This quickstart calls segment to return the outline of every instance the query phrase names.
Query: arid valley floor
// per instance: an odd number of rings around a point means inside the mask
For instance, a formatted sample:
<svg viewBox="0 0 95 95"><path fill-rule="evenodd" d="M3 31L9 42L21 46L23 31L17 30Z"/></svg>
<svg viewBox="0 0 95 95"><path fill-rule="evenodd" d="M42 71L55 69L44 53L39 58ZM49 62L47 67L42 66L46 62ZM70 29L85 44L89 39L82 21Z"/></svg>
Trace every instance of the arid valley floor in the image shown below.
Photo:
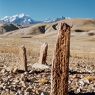
<svg viewBox="0 0 95 95"><path fill-rule="evenodd" d="M61 21L54 23L43 24L39 24L25 28L20 29L10 32L5 33L0 35L0 95L49 95L50 91L50 84L51 86L50 79L50 74L51 66L53 55L55 49L56 39L57 41L58 26ZM95 95L95 47L95 20L89 19L72 19L68 20L65 20L63 21L69 24L72 24L73 26L71 30L70 50L70 55L69 74L69 89L70 95ZM38 61L40 50L41 45L45 42L47 42L49 46L48 47L48 51L47 64L49 64L50 68L48 71L34 72L33 71L31 68L32 64L37 63ZM26 47L27 51L28 66L29 72L21 73L15 73L14 70L20 63L19 58L19 47L21 46L23 45ZM45 33L42 32L44 31L40 31L38 27L43 27L41 26L45 27Z"/></svg>

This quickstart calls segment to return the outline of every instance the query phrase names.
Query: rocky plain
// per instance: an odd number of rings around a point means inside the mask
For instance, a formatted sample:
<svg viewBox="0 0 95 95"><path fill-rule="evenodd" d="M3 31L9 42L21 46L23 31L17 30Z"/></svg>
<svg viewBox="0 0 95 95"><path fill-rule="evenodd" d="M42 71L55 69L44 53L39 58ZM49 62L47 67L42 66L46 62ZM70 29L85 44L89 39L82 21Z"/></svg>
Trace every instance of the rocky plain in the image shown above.
<svg viewBox="0 0 95 95"><path fill-rule="evenodd" d="M53 23L51 23L39 24L20 29L0 34L0 95L50 95L51 85L51 66L57 38L58 31L58 27L59 23L64 21L65 22L69 24L73 24L71 31L70 46L70 54L69 73L69 79L68 83L69 95L95 95L95 20L91 19L72 19L68 20L65 20ZM28 71L23 71L19 70L19 65L21 65L22 64L20 60L20 46L22 46L23 45L26 47ZM48 43L47 55L47 59L44 65L41 65L39 61L40 57L40 51L41 47L44 43Z"/></svg>

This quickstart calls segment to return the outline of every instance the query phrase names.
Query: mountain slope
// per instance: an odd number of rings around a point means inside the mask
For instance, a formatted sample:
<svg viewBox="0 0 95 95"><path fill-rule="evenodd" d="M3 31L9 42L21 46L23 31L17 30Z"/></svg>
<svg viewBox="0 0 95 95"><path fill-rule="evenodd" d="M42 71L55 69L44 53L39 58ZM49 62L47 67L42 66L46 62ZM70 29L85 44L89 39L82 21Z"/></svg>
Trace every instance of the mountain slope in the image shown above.
<svg viewBox="0 0 95 95"><path fill-rule="evenodd" d="M40 21L36 21L32 19L29 15L26 15L22 13L23 14L20 14L12 16L6 16L0 20L2 21L0 22L6 23L10 23L18 25L22 25L29 26L27 25L38 23Z"/></svg>
<svg viewBox="0 0 95 95"><path fill-rule="evenodd" d="M8 32L19 29L20 28L13 24L0 24L0 34L4 34L4 33Z"/></svg>

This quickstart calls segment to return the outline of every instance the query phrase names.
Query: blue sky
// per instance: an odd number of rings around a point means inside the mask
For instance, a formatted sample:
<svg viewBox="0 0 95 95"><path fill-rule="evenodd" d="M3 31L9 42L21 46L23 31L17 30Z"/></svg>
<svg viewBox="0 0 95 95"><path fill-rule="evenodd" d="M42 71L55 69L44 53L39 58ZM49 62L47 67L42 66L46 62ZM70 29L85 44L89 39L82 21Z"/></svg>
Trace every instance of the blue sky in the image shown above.
<svg viewBox="0 0 95 95"><path fill-rule="evenodd" d="M33 18L37 20L43 20L47 18L54 18L63 16L67 17L76 18L95 18L95 0L0 0L0 18L5 16L8 15L6 16L11 16L15 14L24 13L29 15Z"/></svg>

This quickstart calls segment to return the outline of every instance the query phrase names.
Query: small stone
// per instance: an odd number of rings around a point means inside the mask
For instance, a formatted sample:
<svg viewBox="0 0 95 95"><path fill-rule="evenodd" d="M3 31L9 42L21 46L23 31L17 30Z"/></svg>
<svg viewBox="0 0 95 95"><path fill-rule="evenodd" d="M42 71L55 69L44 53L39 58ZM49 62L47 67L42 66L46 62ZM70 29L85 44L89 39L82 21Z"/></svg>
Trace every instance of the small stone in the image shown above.
<svg viewBox="0 0 95 95"><path fill-rule="evenodd" d="M2 89L4 85L4 83L3 83L1 84L0 85L1 90Z"/></svg>
<svg viewBox="0 0 95 95"><path fill-rule="evenodd" d="M25 92L24 95L30 95L29 92Z"/></svg>
<svg viewBox="0 0 95 95"><path fill-rule="evenodd" d="M23 95L23 92L20 90L18 90L16 94L17 95Z"/></svg>
<svg viewBox="0 0 95 95"><path fill-rule="evenodd" d="M12 67L7 67L6 69L9 73L12 69Z"/></svg>
<svg viewBox="0 0 95 95"><path fill-rule="evenodd" d="M77 90L77 93L80 93L81 91L81 89L79 87Z"/></svg>
<svg viewBox="0 0 95 95"><path fill-rule="evenodd" d="M39 95L39 91L37 90L35 91L37 95Z"/></svg>
<svg viewBox="0 0 95 95"><path fill-rule="evenodd" d="M25 75L23 74L21 74L21 81L25 81Z"/></svg>
<svg viewBox="0 0 95 95"><path fill-rule="evenodd" d="M84 86L84 81L82 80L80 80L79 83L80 86Z"/></svg>
<svg viewBox="0 0 95 95"><path fill-rule="evenodd" d="M6 86L3 86L3 89L6 89Z"/></svg>
<svg viewBox="0 0 95 95"><path fill-rule="evenodd" d="M24 81L23 81L21 81L22 87L24 87L25 89L26 85Z"/></svg>
<svg viewBox="0 0 95 95"><path fill-rule="evenodd" d="M2 69L1 72L2 73L4 74L6 71L6 69Z"/></svg>
<svg viewBox="0 0 95 95"><path fill-rule="evenodd" d="M50 95L46 92L43 92L39 95Z"/></svg>
<svg viewBox="0 0 95 95"><path fill-rule="evenodd" d="M24 75L28 75L28 72L24 72Z"/></svg>
<svg viewBox="0 0 95 95"><path fill-rule="evenodd" d="M29 73L30 74L34 73L34 70L30 70Z"/></svg>
<svg viewBox="0 0 95 95"><path fill-rule="evenodd" d="M30 87L29 86L26 90L26 92L32 92L32 88Z"/></svg>
<svg viewBox="0 0 95 95"><path fill-rule="evenodd" d="M81 86L79 86L78 90L77 88L77 93L80 93L82 91L83 87Z"/></svg>
<svg viewBox="0 0 95 95"><path fill-rule="evenodd" d="M45 95L42 91L41 95Z"/></svg>
<svg viewBox="0 0 95 95"><path fill-rule="evenodd" d="M36 70L43 70L51 68L47 65L36 63L32 65L32 68Z"/></svg>
<svg viewBox="0 0 95 95"><path fill-rule="evenodd" d="M85 82L83 83L89 84L90 83L89 80L85 79L87 80L82 80Z"/></svg>
<svg viewBox="0 0 95 95"><path fill-rule="evenodd" d="M14 73L16 73L18 70L18 68L15 68L11 71Z"/></svg>
<svg viewBox="0 0 95 95"><path fill-rule="evenodd" d="M20 82L19 78L16 78L13 83L14 84L16 84Z"/></svg>

